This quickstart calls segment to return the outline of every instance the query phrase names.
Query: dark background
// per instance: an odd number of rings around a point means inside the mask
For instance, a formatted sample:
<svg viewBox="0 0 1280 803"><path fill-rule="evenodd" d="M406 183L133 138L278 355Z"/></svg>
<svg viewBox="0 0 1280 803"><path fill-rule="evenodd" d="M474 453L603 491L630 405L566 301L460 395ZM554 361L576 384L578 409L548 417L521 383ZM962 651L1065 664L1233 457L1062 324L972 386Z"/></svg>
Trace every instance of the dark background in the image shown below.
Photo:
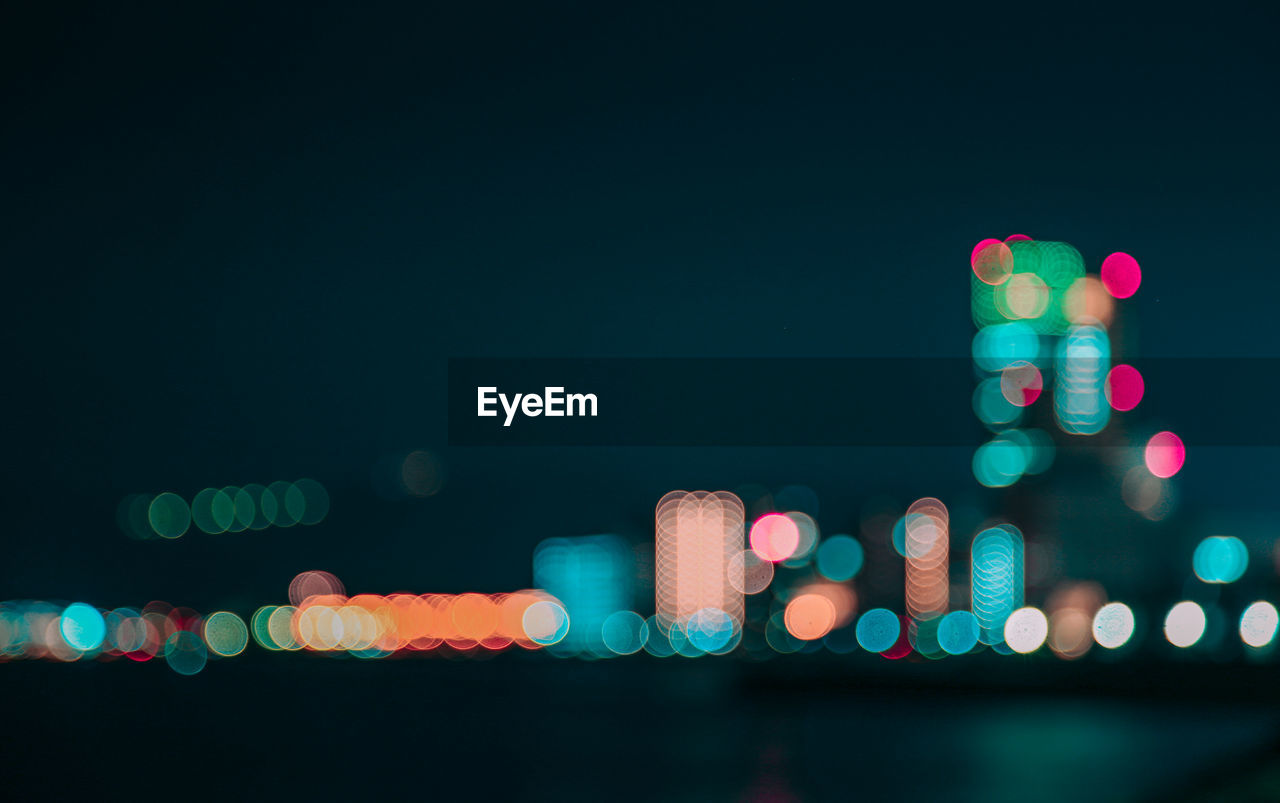
<svg viewBox="0 0 1280 803"><path fill-rule="evenodd" d="M1087 17L1072 9L782 9L744 3L681 7L277 4L268 7L29 5L0 19L0 256L5 350L1 598L82 599L107 607L159 599L205 611L279 603L299 570L329 569L353 592L507 590L529 586L531 548L547 536L611 531L646 540L655 501L669 489L804 484L818 492L825 531L853 530L865 500L933 495L999 513L1009 501L973 483L969 448L445 449L447 357L729 357L964 356L970 339L967 256L976 240L1019 232L1074 243L1092 271L1114 249L1135 254L1145 267L1142 291L1121 305L1128 353L1165 357L1276 356L1276 11L1111 12ZM662 662L644 657L590 664L514 655L487 661L343 661L264 654L255 648L184 679L157 665L3 665L5 774L14 789L65 795L89 786L105 795L382 796L404 791L529 798L732 799L773 789L807 800L900 794L958 799L1197 797L1272 768L1276 713L1268 668L1145 656L1127 681L1090 658L1063 677L1051 659L974 663L963 683L959 660L903 672L866 660L789 656L752 669L729 661ZM1181 517L1159 532L1111 521L1065 540L1064 559L1078 568L1106 563L1109 542L1129 537L1147 561L1134 584L1162 605L1181 591L1200 522L1235 517L1273 528L1274 449L1203 448L1180 475ZM300 478L317 477L332 494L332 515L318 527L138 542L116 529L115 506L125 494ZM425 500L382 500L375 467L416 447L435 450L449 471L443 491ZM1038 492L1061 508L1087 503L1089 464L1064 461ZM1267 372L1231 393L1274 395L1277 381Z"/></svg>

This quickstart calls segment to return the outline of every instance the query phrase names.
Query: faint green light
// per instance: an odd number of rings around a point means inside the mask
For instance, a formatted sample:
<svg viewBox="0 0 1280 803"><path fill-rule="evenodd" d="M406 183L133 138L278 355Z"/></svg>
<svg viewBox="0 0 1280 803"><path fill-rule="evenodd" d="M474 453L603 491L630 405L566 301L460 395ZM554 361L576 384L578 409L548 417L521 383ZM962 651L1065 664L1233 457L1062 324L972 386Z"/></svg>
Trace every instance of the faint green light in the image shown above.
<svg viewBox="0 0 1280 803"><path fill-rule="evenodd" d="M324 519L329 510L329 497L327 492L321 484L314 480L305 478L297 481L294 486L302 495L304 503L302 512L296 517L302 525L312 525L317 524Z"/></svg>
<svg viewBox="0 0 1280 803"><path fill-rule="evenodd" d="M269 509L273 516L277 508L273 497L268 501L266 488L260 484L250 483L243 486L242 491L250 497L253 511L248 526L250 530L259 531L265 529L270 525L270 518L267 514Z"/></svg>
<svg viewBox="0 0 1280 803"><path fill-rule="evenodd" d="M221 524L214 512L214 505L220 492L216 489L206 488L196 494L191 503L191 517L197 528L208 534L216 534L225 532L226 526Z"/></svg>
<svg viewBox="0 0 1280 803"><path fill-rule="evenodd" d="M155 497L151 502L148 509L148 520L153 531L162 537L171 539L180 537L187 532L191 523L191 514L186 502L175 493L165 492Z"/></svg>
<svg viewBox="0 0 1280 803"><path fill-rule="evenodd" d="M105 620L96 608L84 603L72 603L62 613L59 625L61 634L66 643L75 649L84 652L97 649L101 645L106 634Z"/></svg>
<svg viewBox="0 0 1280 803"><path fill-rule="evenodd" d="M222 657L232 657L238 655L246 648L249 637L248 628L240 617L231 612L221 611L211 615L204 621L203 630L204 639L211 652Z"/></svg>
<svg viewBox="0 0 1280 803"><path fill-rule="evenodd" d="M272 497L276 504L276 508L268 518L273 525L283 527L290 527L298 522L300 511L295 512L296 508L290 506L290 495L295 492L294 486L290 483L283 481L277 481L270 484L267 488L267 493Z"/></svg>
<svg viewBox="0 0 1280 803"><path fill-rule="evenodd" d="M232 532L239 532L249 529L253 523L256 511L256 507L253 496L244 488L239 488L234 491L233 501L234 507L234 525L228 529Z"/></svg>
<svg viewBox="0 0 1280 803"><path fill-rule="evenodd" d="M273 651L278 651L282 648L276 644L270 633L270 619L278 606L268 605L256 610L250 621L250 628L253 638L261 647Z"/></svg>

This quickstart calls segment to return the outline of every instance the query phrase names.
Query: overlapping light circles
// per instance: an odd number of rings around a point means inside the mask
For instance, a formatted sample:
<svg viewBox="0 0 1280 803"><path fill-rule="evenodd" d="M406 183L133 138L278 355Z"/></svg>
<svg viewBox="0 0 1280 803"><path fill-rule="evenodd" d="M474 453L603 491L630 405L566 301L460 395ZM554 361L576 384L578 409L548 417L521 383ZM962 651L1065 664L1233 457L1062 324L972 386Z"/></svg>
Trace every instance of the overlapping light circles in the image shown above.
<svg viewBox="0 0 1280 803"><path fill-rule="evenodd" d="M796 553L800 545L801 537L800 529L794 518L783 514L771 513L760 517L752 524L749 537L752 550L762 559L776 563L783 562Z"/></svg>
<svg viewBox="0 0 1280 803"><path fill-rule="evenodd" d="M1193 554L1193 572L1202 582L1213 584L1228 584L1239 580L1247 569L1249 560L1248 549L1240 539L1230 536L1212 536L1202 540L1197 546Z"/></svg>
<svg viewBox="0 0 1280 803"><path fill-rule="evenodd" d="M143 539L155 538L176 539L187 533L193 526L208 534L233 533L277 527L290 527L297 524L314 525L323 520L329 511L329 495L321 484L311 478L291 482L277 481L265 486L253 483L241 487L207 488L197 493L189 503L176 493L166 492L154 495L131 494L121 501L117 516L119 526L128 536Z"/></svg>
<svg viewBox="0 0 1280 803"><path fill-rule="evenodd" d="M1178 473L1185 463L1186 450L1181 438L1172 432L1162 431L1154 435L1148 440L1144 452L1144 462L1151 474L1162 479L1167 479Z"/></svg>
<svg viewBox="0 0 1280 803"><path fill-rule="evenodd" d="M1011 404L1017 407L1028 407L1038 399L1043 389L1043 380L1040 370L1033 364L1025 360L1017 360L1004 367L1001 372L999 382L1002 396Z"/></svg>
<svg viewBox="0 0 1280 803"><path fill-rule="evenodd" d="M457 595L396 593L391 595L320 593L307 596L296 605L262 607L252 617L250 631L260 646L273 651L347 652L365 658L376 658L400 652L408 653L441 650L453 653L501 651L514 646L533 650L563 641L571 626L568 614L561 602L540 589L496 594L466 593ZM291 584L291 591L314 581L323 573L305 572L306 582Z"/></svg>
<svg viewBox="0 0 1280 803"><path fill-rule="evenodd" d="M937 498L928 497L917 500L909 507L904 520L906 569L905 574L905 598L907 615L917 620L934 618L946 613L948 609L950 588L949 579L949 513L945 505Z"/></svg>
<svg viewBox="0 0 1280 803"><path fill-rule="evenodd" d="M1058 242L1040 242L1027 239L1008 239L1003 243L986 239L977 245L971 255L971 311L976 327L981 328L1013 320L1024 321L1040 334L1058 335L1064 331L1068 322L1068 297L1076 283L1084 276L1083 260L1073 246Z"/></svg>
<svg viewBox="0 0 1280 803"><path fill-rule="evenodd" d="M1054 393L1054 411L1060 428L1068 434L1092 435L1101 431L1109 422L1111 408L1105 398L1105 384L1110 368L1111 351L1109 337L1104 329L1094 326L1071 326L1059 343L1056 362L1057 376Z"/></svg>
<svg viewBox="0 0 1280 803"><path fill-rule="evenodd" d="M1079 658L1086 654L1093 645L1093 626L1096 614L1106 601L1105 591L1099 584L1091 582L1068 582L1060 585L1050 594L1046 606L1048 610L1049 632L1047 642L1052 652L1060 658L1071 660Z"/></svg>
<svg viewBox="0 0 1280 803"><path fill-rule="evenodd" d="M570 625L567 635L551 649L557 655L589 654L599 658L613 655L604 638L604 624L612 614L628 609L633 601L632 578L634 574L634 558L630 546L617 535L594 535L590 536L552 538L543 541L534 549L533 564L534 585L546 591L561 602L569 616Z"/></svg>
<svg viewBox="0 0 1280 803"><path fill-rule="evenodd" d="M1004 524L981 531L974 539L971 554L971 581L972 609L980 628L979 639L983 644L994 645L1003 643L1005 623L1013 612L1022 606L1024 590L1024 545L1021 533L1014 525Z"/></svg>
<svg viewBox="0 0 1280 803"><path fill-rule="evenodd" d="M703 643L717 641L720 626L727 620L732 638L740 637L744 611L744 577L731 575L735 557L743 550L745 515L742 501L730 492L674 491L661 498L656 506L655 617L658 627L674 641L689 641L692 634L688 627L694 616L698 614L697 629L703 636L708 628L713 632ZM777 553L759 556L771 560ZM702 649L695 639L692 646ZM722 621L716 611L725 615Z"/></svg>
<svg viewBox="0 0 1280 803"><path fill-rule="evenodd" d="M64 606L42 601L0 602L0 660L39 659L63 662L86 660L108 661L125 660L141 663L162 658L174 672L186 675L199 673L210 658L229 657L240 652L236 647L236 623L243 624L233 613L221 612L206 619L190 608L174 607L164 602L154 601L140 608L100 609L88 603L78 602ZM215 646L207 646L206 631Z"/></svg>

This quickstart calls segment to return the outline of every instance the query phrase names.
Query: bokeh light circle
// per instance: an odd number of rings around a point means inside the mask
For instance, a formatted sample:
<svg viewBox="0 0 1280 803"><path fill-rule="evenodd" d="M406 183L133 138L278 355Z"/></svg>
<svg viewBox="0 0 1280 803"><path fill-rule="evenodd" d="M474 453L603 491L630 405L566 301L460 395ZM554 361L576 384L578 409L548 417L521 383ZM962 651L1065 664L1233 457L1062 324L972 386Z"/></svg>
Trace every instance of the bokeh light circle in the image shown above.
<svg viewBox="0 0 1280 803"><path fill-rule="evenodd" d="M1167 640L1176 647L1187 648L1196 644L1204 634L1207 622L1207 617L1202 607L1193 601L1182 601L1172 607L1166 617L1164 625L1164 630Z"/></svg>
<svg viewBox="0 0 1280 803"><path fill-rule="evenodd" d="M1101 646L1107 649L1118 649L1127 643L1134 633L1135 619L1132 611L1125 603L1113 602L1101 607L1093 617L1093 639Z"/></svg>
<svg viewBox="0 0 1280 803"><path fill-rule="evenodd" d="M164 492L152 499L147 512L148 523L156 534L168 539L175 539L186 533L191 523L191 514L187 503L177 494L170 492Z"/></svg>
<svg viewBox="0 0 1280 803"><path fill-rule="evenodd" d="M569 615L559 603L548 600L540 600L527 607L522 617L522 627L529 640L541 646L553 645L564 639L569 629Z"/></svg>
<svg viewBox="0 0 1280 803"><path fill-rule="evenodd" d="M203 636L210 652L222 657L232 657L241 653L247 645L249 637L248 628L242 619L234 613L221 611L210 615L203 623Z"/></svg>
<svg viewBox="0 0 1280 803"><path fill-rule="evenodd" d="M94 606L77 602L66 607L62 612L59 623L59 630L64 641L74 649L84 652L96 649L101 645L106 635L106 623L100 612Z"/></svg>
<svg viewBox="0 0 1280 803"><path fill-rule="evenodd" d="M1225 584L1234 582L1242 577L1248 566L1248 549L1240 539L1230 536L1212 536L1202 540L1197 546L1193 554L1193 571L1198 578L1206 583Z"/></svg>
<svg viewBox="0 0 1280 803"><path fill-rule="evenodd" d="M843 582L851 579L857 575L864 563L864 552L860 542L851 536L841 534L831 536L823 541L817 551L817 568L820 575L833 582Z"/></svg>
<svg viewBox="0 0 1280 803"><path fill-rule="evenodd" d="M1280 622L1280 615L1274 605L1265 601L1257 601L1248 606L1242 614L1239 624L1239 633L1242 640L1246 645L1255 648L1267 647L1274 639Z"/></svg>
<svg viewBox="0 0 1280 803"><path fill-rule="evenodd" d="M602 637L606 648L616 655L631 655L641 650L648 639L649 627L644 617L632 611L616 611L604 620L602 627Z"/></svg>
<svg viewBox="0 0 1280 803"><path fill-rule="evenodd" d="M997 239L984 239L975 246L971 253L971 266L976 277L986 285L1000 285L1010 278L1013 268L1013 255L1008 245Z"/></svg>
<svg viewBox="0 0 1280 803"><path fill-rule="evenodd" d="M1034 607L1025 607L1012 612L1004 624L1004 639L1009 648L1018 653L1027 654L1038 650L1044 643L1048 634L1048 619L1042 611Z"/></svg>
<svg viewBox="0 0 1280 803"><path fill-rule="evenodd" d="M761 558L776 563L785 561L795 553L800 541L800 533L798 525L790 517L780 514L767 514L754 521L750 531L750 542L752 550Z"/></svg>
<svg viewBox="0 0 1280 803"><path fill-rule="evenodd" d="M977 645L979 637L979 623L973 613L961 610L951 612L942 617L937 628L936 639L942 650L951 655L959 655L969 652Z"/></svg>
<svg viewBox="0 0 1280 803"><path fill-rule="evenodd" d="M803 641L811 641L819 639L828 634L835 626L837 615L835 605L826 596L815 593L805 593L797 596L790 601L785 608L784 621L786 629L791 635Z"/></svg>
<svg viewBox="0 0 1280 803"><path fill-rule="evenodd" d="M901 621L898 615L887 609L877 608L868 611L859 619L855 629L856 638L860 646L869 652L880 653L890 649L898 641L901 631Z"/></svg>
<svg viewBox="0 0 1280 803"><path fill-rule="evenodd" d="M1154 435L1149 439L1144 451L1144 461L1148 469L1154 476L1165 479L1172 477L1180 471L1184 464L1186 452L1183 442L1175 433L1167 431L1162 431Z"/></svg>
<svg viewBox="0 0 1280 803"><path fill-rule="evenodd" d="M728 569L728 582L734 590L747 595L757 594L765 590L773 579L775 572L774 563L759 556L754 550L749 549L734 554L729 560Z"/></svg>
<svg viewBox="0 0 1280 803"><path fill-rule="evenodd" d="M1143 378L1139 371L1131 365L1122 364L1111 367L1104 384L1104 395L1113 409L1123 412L1132 410L1140 403L1144 395L1145 385Z"/></svg>
<svg viewBox="0 0 1280 803"><path fill-rule="evenodd" d="M1101 280L1104 286L1111 295L1119 299L1130 298L1139 289L1141 282L1141 269L1136 259L1127 253L1121 252L1115 252L1104 258L1101 268Z"/></svg>

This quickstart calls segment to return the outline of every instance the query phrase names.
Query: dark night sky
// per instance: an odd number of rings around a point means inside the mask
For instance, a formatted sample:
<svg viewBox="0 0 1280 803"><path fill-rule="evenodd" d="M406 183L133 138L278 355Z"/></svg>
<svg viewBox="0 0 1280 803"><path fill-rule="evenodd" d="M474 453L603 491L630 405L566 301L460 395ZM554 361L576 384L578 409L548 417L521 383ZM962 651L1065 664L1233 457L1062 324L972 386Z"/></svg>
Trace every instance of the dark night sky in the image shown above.
<svg viewBox="0 0 1280 803"><path fill-rule="evenodd" d="M6 415L0 598L90 599L108 607L159 598L205 610L277 602L299 569L329 568L356 591L506 590L529 585L529 550L547 535L618 530L642 539L655 500L670 488L804 483L820 490L835 529L850 527L870 495L977 494L965 450L884 454L855 449L711 450L444 450L444 360L451 356L894 356L966 354L970 335L967 255L977 239L1017 232L1075 243L1094 272L1105 253L1125 249L1144 263L1144 288L1124 309L1134 351L1161 356L1280 356L1274 332L1278 200L1275 10L1262 9L1229 19L1173 11L1076 17L1067 10L794 10L740 2L687 8L454 4L358 11L350 4L268 4L256 9L179 5L9 8L0 22L0 220L8 367L0 396ZM161 543L128 541L114 526L115 503L127 493L300 478L318 477L333 494L333 515L323 526ZM1235 450L1188 464L1186 498L1225 506L1268 498L1273 450ZM377 459L423 446L441 451L451 474L441 495L421 502L380 502L368 477Z"/></svg>

